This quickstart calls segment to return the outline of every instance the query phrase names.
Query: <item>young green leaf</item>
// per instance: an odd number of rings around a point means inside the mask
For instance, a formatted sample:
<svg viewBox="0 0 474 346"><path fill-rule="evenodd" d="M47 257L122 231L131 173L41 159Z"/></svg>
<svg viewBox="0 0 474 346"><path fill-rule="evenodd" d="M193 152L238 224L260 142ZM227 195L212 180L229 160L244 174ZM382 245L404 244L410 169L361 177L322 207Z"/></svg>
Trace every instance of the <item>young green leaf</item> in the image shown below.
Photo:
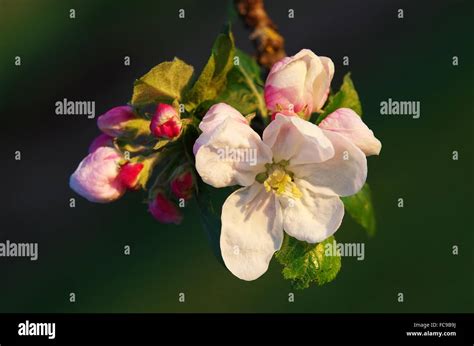
<svg viewBox="0 0 474 346"><path fill-rule="evenodd" d="M211 55L201 74L192 87L186 96L186 109L189 111L193 109L205 100L212 100L216 98L225 86L228 72L229 72L233 65L233 60L235 49L233 36L229 27L223 33L219 34L212 48Z"/></svg>
<svg viewBox="0 0 474 346"><path fill-rule="evenodd" d="M297 289L309 288L310 283L314 282L318 285L322 285L331 281L336 277L341 267L341 258L335 247L335 238L332 236L320 243L314 244L310 244L306 242L298 240L286 234L281 249L275 255L276 259L284 266L282 273L285 279L291 280L293 286ZM325 250L329 243L333 248L331 252L333 256L327 256Z"/></svg>
<svg viewBox="0 0 474 346"><path fill-rule="evenodd" d="M135 81L134 86L133 94L131 102L133 106L139 106L159 102L165 102L182 99L182 94L190 81L194 68L176 57L173 61L161 63L153 68L146 74L139 79Z"/></svg>
<svg viewBox="0 0 474 346"><path fill-rule="evenodd" d="M166 146L170 141L171 140L167 139L163 138L164 139L159 139L154 146L153 149L158 151L159 150Z"/></svg>
<svg viewBox="0 0 474 346"><path fill-rule="evenodd" d="M343 77L343 82L339 91L335 94L330 96L322 114L320 114L316 121L316 124L319 124L325 117L339 108L349 108L353 110L360 116L362 116L362 107L359 98L358 94L355 88L349 73L348 73Z"/></svg>
<svg viewBox="0 0 474 346"><path fill-rule="evenodd" d="M150 121L141 118L137 118L128 121L124 123L123 128L123 133L121 137L131 140L135 139L141 136L150 136Z"/></svg>
<svg viewBox="0 0 474 346"><path fill-rule="evenodd" d="M375 213L373 207L371 195L371 191L367 182L360 191L356 194L351 196L345 197L341 197L345 207L345 209L357 223L361 225L367 232L371 236L375 235L376 227Z"/></svg>
<svg viewBox="0 0 474 346"><path fill-rule="evenodd" d="M137 154L150 151L149 150L149 146L138 143L134 143L129 140L122 138L117 138L115 142L117 147L121 152L125 152L126 151L132 154Z"/></svg>
<svg viewBox="0 0 474 346"><path fill-rule="evenodd" d="M247 114L258 110L265 117L267 113L265 103L263 97L261 74L261 70L256 60L240 50L236 49L236 53L234 59L233 66L227 76L227 82L226 87L218 98L219 102L224 102L232 106L238 110L243 114Z"/></svg>

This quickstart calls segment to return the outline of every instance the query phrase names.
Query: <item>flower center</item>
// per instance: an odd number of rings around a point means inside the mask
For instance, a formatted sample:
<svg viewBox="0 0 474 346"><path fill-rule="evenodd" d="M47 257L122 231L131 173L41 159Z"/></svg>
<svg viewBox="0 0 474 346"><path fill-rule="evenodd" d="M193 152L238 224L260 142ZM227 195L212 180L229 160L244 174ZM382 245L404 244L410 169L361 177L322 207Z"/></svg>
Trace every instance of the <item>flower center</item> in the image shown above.
<svg viewBox="0 0 474 346"><path fill-rule="evenodd" d="M297 199L301 198L302 194L301 192L293 181L293 173L286 170L285 166L288 166L288 161L282 161L278 163L266 164L266 172L261 173L257 175L256 180L264 184L264 186L267 192L275 192L277 196L285 196L290 198Z"/></svg>

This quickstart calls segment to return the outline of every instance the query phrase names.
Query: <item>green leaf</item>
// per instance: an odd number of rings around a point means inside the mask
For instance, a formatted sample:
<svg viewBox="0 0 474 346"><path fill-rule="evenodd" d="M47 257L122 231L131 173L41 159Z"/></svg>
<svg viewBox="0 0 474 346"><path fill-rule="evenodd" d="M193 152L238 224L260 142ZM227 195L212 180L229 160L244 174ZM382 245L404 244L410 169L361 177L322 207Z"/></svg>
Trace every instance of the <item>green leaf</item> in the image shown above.
<svg viewBox="0 0 474 346"><path fill-rule="evenodd" d="M345 209L357 223L361 225L367 232L371 236L375 235L376 227L375 213L373 207L371 195L371 191L369 185L366 183L360 191L356 194L351 196L345 197L341 197L345 207Z"/></svg>
<svg viewBox="0 0 474 346"><path fill-rule="evenodd" d="M239 15L235 3L234 5L234 1L228 1L227 8L227 17L226 15L227 20L231 23L233 23L238 19Z"/></svg>
<svg viewBox="0 0 474 346"><path fill-rule="evenodd" d="M145 145L138 143L133 143L122 138L118 138L116 141L116 144L118 148L122 153L126 151L132 154L138 154L144 152L149 151L149 147Z"/></svg>
<svg viewBox="0 0 474 346"><path fill-rule="evenodd" d="M285 232L285 237L281 249L275 255L276 259L284 266L282 273L285 279L292 281L292 285L297 289L301 289L308 288L313 281L318 285L322 285L331 281L337 276L341 266L341 258L336 246L335 238L332 236L320 243L315 244L311 244L301 241L289 236ZM332 256L326 255L326 248L330 243L331 253Z"/></svg>
<svg viewBox="0 0 474 346"><path fill-rule="evenodd" d="M340 108L349 108L353 110L360 116L362 116L362 107L359 98L358 94L355 88L349 73L348 73L343 77L343 82L339 91L335 94L330 96L328 102L321 115L320 114L315 123L318 124L328 115L336 110Z"/></svg>
<svg viewBox="0 0 474 346"><path fill-rule="evenodd" d="M234 64L227 76L227 82L226 87L218 99L220 102L224 102L232 106L238 110L243 114L247 114L258 110L264 116L268 115L263 97L263 92L261 76L261 70L256 60L245 53L237 49Z"/></svg>
<svg viewBox="0 0 474 346"><path fill-rule="evenodd" d="M233 65L233 59L235 50L234 39L229 27L227 27L224 33L219 34L212 48L211 55L201 74L189 92L186 96L186 109L189 111L193 109L204 101L216 99L219 94L225 86L228 72L229 72Z"/></svg>
<svg viewBox="0 0 474 346"><path fill-rule="evenodd" d="M153 68L146 74L139 79L135 81L132 99L131 101L132 105L137 106L153 103L162 102L167 102L176 99L180 100L183 92L188 84L193 73L194 68L176 57L173 61L161 63Z"/></svg>
<svg viewBox="0 0 474 346"><path fill-rule="evenodd" d="M171 140L167 139L163 138L164 139L159 139L156 143L153 148L155 150L159 150L167 145L170 141Z"/></svg>
<svg viewBox="0 0 474 346"><path fill-rule="evenodd" d="M140 118L135 119L129 120L123 124L123 129L122 133L120 137L122 137L131 140L135 139L142 136L151 136L150 127L150 121Z"/></svg>

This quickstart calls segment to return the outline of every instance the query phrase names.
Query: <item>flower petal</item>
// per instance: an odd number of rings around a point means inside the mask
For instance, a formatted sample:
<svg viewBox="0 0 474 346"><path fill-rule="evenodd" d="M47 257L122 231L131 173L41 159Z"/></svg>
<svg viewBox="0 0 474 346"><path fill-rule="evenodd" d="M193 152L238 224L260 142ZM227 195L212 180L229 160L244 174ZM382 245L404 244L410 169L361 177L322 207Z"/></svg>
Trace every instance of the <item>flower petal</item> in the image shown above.
<svg viewBox="0 0 474 346"><path fill-rule="evenodd" d="M335 153L334 157L327 161L321 163L292 166L289 168L295 175L295 177L303 179L311 183L313 186L326 189L328 194L334 193L340 196L348 196L357 193L365 183L367 175L367 161L364 153L349 140L340 134L330 131L323 130L324 134L330 139L335 149Z"/></svg>
<svg viewBox="0 0 474 346"><path fill-rule="evenodd" d="M105 147L100 147L85 157L81 162L73 174L71 175L69 183L71 188L80 195L92 202L101 203L106 203L117 199L123 195L126 189L121 183L118 178L119 172L119 163L122 158L121 154L115 148Z"/></svg>
<svg viewBox="0 0 474 346"><path fill-rule="evenodd" d="M272 150L275 163L284 160L289 160L291 165L295 165L322 162L328 160L334 156L334 149L331 143L319 127L296 116L286 116L281 114L277 114L275 120L270 123L264 131L263 136L263 140Z"/></svg>
<svg viewBox="0 0 474 346"><path fill-rule="evenodd" d="M284 230L290 235L296 239L310 243L321 242L336 232L341 224L344 214L344 206L338 195L328 195L326 190L315 187L303 180L295 179L295 183L302 193L302 197L298 199L283 201L284 208L283 212Z"/></svg>
<svg viewBox="0 0 474 346"><path fill-rule="evenodd" d="M246 124L248 123L244 116L238 111L230 105L223 103L218 103L209 108L209 109L199 125L199 128L204 132L209 132L215 129L224 122L228 117Z"/></svg>
<svg viewBox="0 0 474 346"><path fill-rule="evenodd" d="M324 57L319 57L320 60L324 68L324 71L317 75L313 82L313 111L320 111L323 106L324 105L329 94L330 86L334 73L334 64L330 58Z"/></svg>
<svg viewBox="0 0 474 346"><path fill-rule="evenodd" d="M218 128L214 130L210 136L206 132L201 135L207 137L206 142L199 147L196 154L196 168L204 182L217 188L235 185L247 186L254 183L256 175L265 170L265 164L271 162L272 158L271 150L262 142L258 134L246 124L236 121L231 118L227 118Z"/></svg>
<svg viewBox="0 0 474 346"><path fill-rule="evenodd" d="M313 109L313 105L317 102L314 97L320 97L314 94L315 81L319 78L319 84L327 85L325 79L326 73L322 60L310 50L303 49L292 57L286 57L274 64L267 78L265 85L264 94L267 106L273 113L281 111L285 113L302 113L306 116L309 117Z"/></svg>
<svg viewBox="0 0 474 346"><path fill-rule="evenodd" d="M261 184L257 183L248 187L237 190L228 197L222 208L222 226L220 242L221 252L227 268L238 278L249 281L256 279L266 272L274 252L280 249L283 240L282 215L280 204L273 193L267 193Z"/></svg>
<svg viewBox="0 0 474 346"><path fill-rule="evenodd" d="M305 78L307 73L307 64L302 60L294 60L286 58L272 68L266 81L266 88L270 86L273 91L265 95L268 109L277 109L277 103L284 108L290 103L295 105L301 103L303 103ZM280 97L276 97L277 93Z"/></svg>
<svg viewBox="0 0 474 346"><path fill-rule="evenodd" d="M193 154L196 155L196 154L202 145L206 144L212 136L213 132L214 131L210 131L208 132L202 132L201 134L196 140L193 146Z"/></svg>
<svg viewBox="0 0 474 346"><path fill-rule="evenodd" d="M336 132L351 140L354 144L362 150L367 156L379 154L382 146L379 140L375 137L373 132L369 129L359 116L353 110L346 108L340 108L327 116L319 125L320 128L330 131Z"/></svg>
<svg viewBox="0 0 474 346"><path fill-rule="evenodd" d="M219 103L214 105L209 109L199 125L200 130L201 129L202 133L195 142L193 146L193 152L195 156L201 146L209 141L214 131L226 120L230 118L236 121L244 124L248 124L248 122L242 114L230 105L223 103Z"/></svg>

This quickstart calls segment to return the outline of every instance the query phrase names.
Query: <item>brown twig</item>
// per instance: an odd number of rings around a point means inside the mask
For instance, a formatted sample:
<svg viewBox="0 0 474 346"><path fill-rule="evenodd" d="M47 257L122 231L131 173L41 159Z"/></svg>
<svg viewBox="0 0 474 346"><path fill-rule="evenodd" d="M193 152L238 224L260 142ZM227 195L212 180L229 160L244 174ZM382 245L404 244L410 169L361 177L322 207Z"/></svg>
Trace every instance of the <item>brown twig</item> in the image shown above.
<svg viewBox="0 0 474 346"><path fill-rule="evenodd" d="M278 31L276 26L269 17L265 9L263 0L235 0L235 5L238 12L244 21L248 28L252 30L250 38L254 43L257 50L257 59L260 65L269 68L277 61L286 56L284 48L284 39Z"/></svg>

